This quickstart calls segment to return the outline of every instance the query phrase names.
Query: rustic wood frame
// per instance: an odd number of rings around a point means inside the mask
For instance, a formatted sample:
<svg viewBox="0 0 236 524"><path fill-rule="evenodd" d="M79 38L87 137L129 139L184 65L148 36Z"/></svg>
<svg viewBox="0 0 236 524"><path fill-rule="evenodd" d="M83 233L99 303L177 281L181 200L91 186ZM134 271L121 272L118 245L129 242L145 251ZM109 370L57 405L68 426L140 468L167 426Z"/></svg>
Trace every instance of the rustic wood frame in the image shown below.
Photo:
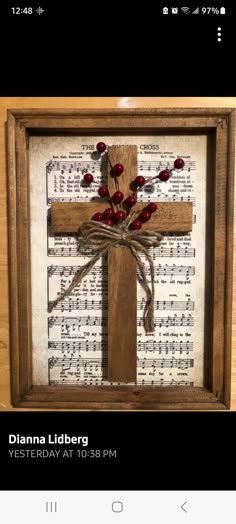
<svg viewBox="0 0 236 524"><path fill-rule="evenodd" d="M222 410L230 408L231 373L232 273L233 243L233 198L234 176L235 115L234 109L157 109L75 110L43 109L31 110L8 110L8 171L10 299L11 339L11 396L13 406L19 408L109 410ZM209 278L206 293L205 308L208 321L205 331L204 364L204 387L199 388L134 386L32 386L32 374L30 250L29 231L30 220L29 207L28 160L28 138L30 134L88 134L123 133L188 134L206 134L208 138L208 175L207 200L209 210L207 224L207 258L206 263L209 270Z"/></svg>

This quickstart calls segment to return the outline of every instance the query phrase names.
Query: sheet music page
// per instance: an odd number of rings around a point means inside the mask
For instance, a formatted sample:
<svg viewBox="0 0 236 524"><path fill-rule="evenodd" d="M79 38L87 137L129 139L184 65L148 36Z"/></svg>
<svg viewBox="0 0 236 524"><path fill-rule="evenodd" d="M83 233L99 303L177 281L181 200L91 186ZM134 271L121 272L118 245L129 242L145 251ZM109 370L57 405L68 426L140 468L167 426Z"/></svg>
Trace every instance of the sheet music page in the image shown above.
<svg viewBox="0 0 236 524"><path fill-rule="evenodd" d="M148 202L193 201L193 231L188 235L166 235L158 248L150 249L155 268L155 333L146 335L143 326L143 309L146 295L139 284L137 294L138 323L137 328L137 385L176 386L203 386L204 315L205 285L206 197L206 164L207 136L137 136L42 136L30 137L29 151L30 165L32 320L33 368L33 383L39 385L110 385L106 378L107 364L107 260L100 260L70 296L61 301L51 313L47 312L48 304L67 288L77 270L91 258L93 251L80 248L76 235L52 234L50 227L50 204L55 201L72 202L87 202L97 195L97 186L87 186L82 183L85 172L93 173L96 183L106 183L106 157L96 156L96 142L102 141L109 144L138 145L138 173L148 178L157 175L161 169L172 168L175 158L180 157L185 161L184 171L173 171L168 182L156 181L146 185L139 194L139 201Z"/></svg>

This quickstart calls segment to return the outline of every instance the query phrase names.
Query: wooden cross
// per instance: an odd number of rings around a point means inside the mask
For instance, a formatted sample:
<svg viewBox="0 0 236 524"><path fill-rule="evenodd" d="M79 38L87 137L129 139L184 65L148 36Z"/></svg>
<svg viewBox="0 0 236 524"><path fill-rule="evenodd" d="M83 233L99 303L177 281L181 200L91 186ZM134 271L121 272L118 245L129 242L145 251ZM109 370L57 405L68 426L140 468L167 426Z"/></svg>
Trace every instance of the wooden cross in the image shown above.
<svg viewBox="0 0 236 524"><path fill-rule="evenodd" d="M108 255L108 381L113 382L135 382L137 359L136 353L137 321L137 274L136 261L128 247L121 246L110 249ZM100 201L85 203L53 203L51 208L52 230L56 233L77 233L81 224L91 219L96 212L102 212L108 207L107 202L102 199ZM192 203L158 203L157 211L152 216L150 220L143 225L143 229L161 232L188 232L192 230ZM110 176L111 166L121 162L124 167L124 172L119 178L119 190L124 193L125 197L130 193L130 185L137 176L137 146L112 146L107 149L111 165L107 162L108 178L108 187L111 196L117 190L114 178ZM136 203L134 210L140 211L148 204L144 203Z"/></svg>

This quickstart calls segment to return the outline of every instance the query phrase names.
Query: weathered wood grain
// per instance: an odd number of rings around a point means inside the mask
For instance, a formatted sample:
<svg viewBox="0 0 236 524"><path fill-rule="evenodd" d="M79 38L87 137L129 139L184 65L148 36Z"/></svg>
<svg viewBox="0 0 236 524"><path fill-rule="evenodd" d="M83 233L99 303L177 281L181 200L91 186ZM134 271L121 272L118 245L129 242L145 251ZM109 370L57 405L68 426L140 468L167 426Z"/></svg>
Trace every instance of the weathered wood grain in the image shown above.
<svg viewBox="0 0 236 524"><path fill-rule="evenodd" d="M52 231L58 233L76 233L83 222L91 219L95 212L103 212L109 205L104 202L96 201L97 202L79 203L52 203L51 208L51 219ZM149 230L154 230L162 232L190 232L192 229L192 202L167 202L165 203L157 201L158 208L149 221L144 224L142 229ZM137 203L134 209L141 212L145 208L147 204L141 203Z"/></svg>
<svg viewBox="0 0 236 524"><path fill-rule="evenodd" d="M9 115L9 137L8 161L10 178L9 189L10 218L11 300L11 340L17 343L12 345L11 366L12 396L11 401L16 408L57 409L214 409L229 408L230 390L231 354L230 350L231 328L232 265L233 214L233 197L234 151L235 138L234 109L182 109L120 110L102 110L98 112L89 110L54 110L50 109L37 110L25 109L14 111ZM212 204L210 217L208 213L208 233L211 241L209 254L212 264L209 300L212 311L212 322L206 321L206 332L205 355L211 364L207 372L208 378L206 388L164 388L152 387L148 388L126 387L97 388L91 387L81 388L35 387L29 386L32 347L29 339L24 357L24 336L30 338L30 328L21 330L20 322L30 323L30 309L29 286L24 296L18 272L25 259L29 259L29 249L21 246L17 238L18 231L26 244L28 235L23 234L23 229L30 227L30 216L24 211L23 216L17 200L21 190L25 193L25 185L21 187L21 174L18 169L27 170L27 145L22 132L21 150L17 152L24 157L16 162L15 156L16 130L17 125L28 130L44 131L77 132L82 133L99 131L125 133L166 132L193 133L204 132L211 136L213 165L208 175L212 180L211 198ZM217 337L213 335L218 323L221 347L215 345ZM217 285L222 291L221 278L224 285L224 295L217 291ZM15 102L8 98L7 107L13 107ZM4 406L11 409L7 394ZM19 310L22 306L22 300L25 314L20 315ZM23 221L15 234L14 231L19 221ZM6 253L1 253L1 260L6 260ZM225 235L226 241L222 246L220 241ZM220 157L223 152L224 166L220 161ZM27 277L29 267L28 262L25 271ZM234 399L235 397L235 371L234 374ZM7 368L5 358L4 373ZM220 306L217 310L217 300ZM221 152L221 138L223 147ZM217 177L222 179L216 182ZM222 133L217 130L222 128Z"/></svg>
<svg viewBox="0 0 236 524"><path fill-rule="evenodd" d="M108 256L108 380L111 382L136 382L137 358L137 274L136 261L128 248L122 247L115 247L109 251ZM137 146L112 146L108 148L108 155L112 166L119 162L123 164L124 168L123 174L118 177L119 190L125 194L127 193L127 188L137 175ZM111 175L111 167L108 161L108 185L110 196L118 189L114 179Z"/></svg>

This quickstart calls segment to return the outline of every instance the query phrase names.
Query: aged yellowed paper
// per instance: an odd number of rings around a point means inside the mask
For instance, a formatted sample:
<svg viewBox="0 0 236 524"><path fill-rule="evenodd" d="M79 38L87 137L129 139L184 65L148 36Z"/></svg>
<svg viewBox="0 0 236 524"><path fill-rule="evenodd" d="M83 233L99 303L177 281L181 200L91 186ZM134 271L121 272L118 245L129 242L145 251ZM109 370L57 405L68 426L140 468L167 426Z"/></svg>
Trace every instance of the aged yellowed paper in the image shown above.
<svg viewBox="0 0 236 524"><path fill-rule="evenodd" d="M31 223L32 312L33 362L33 384L109 385L106 379L107 349L106 341L107 287L106 260L99 261L71 296L63 300L51 314L47 312L49 303L68 286L78 268L90 259L91 253L87 250L80 248L75 235L53 235L50 229L50 206L53 201L90 201L97 193L97 186L85 186L82 181L85 172L93 173L96 183L105 182L105 157L98 158L95 152L97 142L101 140L108 144L134 144L138 146L138 173L150 179L162 169L173 168L174 159L179 156L185 160L184 171L172 171L172 175L168 182L153 181L147 184L139 196L139 201L193 201L193 229L190 234L165 236L160 247L150 250L155 266L155 333L145 335L142 322L142 314L145 298L144 290L138 285L137 307L138 313L137 338L137 384L142 385L203 386L203 357L205 320L204 309L206 277L205 271L206 235L206 136L126 136L30 137L30 201Z"/></svg>

